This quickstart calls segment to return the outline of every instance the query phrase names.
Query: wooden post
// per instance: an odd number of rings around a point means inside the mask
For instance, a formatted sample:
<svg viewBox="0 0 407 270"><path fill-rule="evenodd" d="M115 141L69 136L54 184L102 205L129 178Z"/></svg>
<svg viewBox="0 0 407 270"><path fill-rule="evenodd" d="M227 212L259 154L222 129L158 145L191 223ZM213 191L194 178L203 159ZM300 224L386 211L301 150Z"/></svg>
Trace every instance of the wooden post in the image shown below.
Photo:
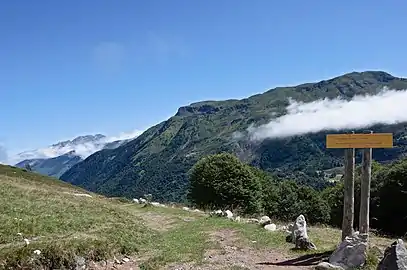
<svg viewBox="0 0 407 270"><path fill-rule="evenodd" d="M354 180L355 158L355 148L349 148L345 149L345 153L344 158L345 156L344 188L344 200L343 211L342 234L342 240L344 240L346 236L351 236L353 232L354 214Z"/></svg>
<svg viewBox="0 0 407 270"><path fill-rule="evenodd" d="M362 162L361 185L360 203L359 224L359 233L369 233L369 223L370 201L370 194L371 176L372 154L372 148L364 148L362 154ZM370 133L373 134L372 130Z"/></svg>

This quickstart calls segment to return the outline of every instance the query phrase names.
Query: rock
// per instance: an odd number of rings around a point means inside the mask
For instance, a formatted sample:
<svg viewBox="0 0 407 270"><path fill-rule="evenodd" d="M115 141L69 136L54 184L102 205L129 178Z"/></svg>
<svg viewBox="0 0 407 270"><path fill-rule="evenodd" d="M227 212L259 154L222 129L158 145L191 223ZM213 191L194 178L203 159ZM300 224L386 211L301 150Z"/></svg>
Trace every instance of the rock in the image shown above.
<svg viewBox="0 0 407 270"><path fill-rule="evenodd" d="M236 222L240 222L241 220L240 216L237 216L235 219Z"/></svg>
<svg viewBox="0 0 407 270"><path fill-rule="evenodd" d="M123 260L122 261L126 263L130 261L130 259L126 257L125 257L121 259Z"/></svg>
<svg viewBox="0 0 407 270"><path fill-rule="evenodd" d="M133 197L133 202L137 204L141 203L140 202L138 199L134 198Z"/></svg>
<svg viewBox="0 0 407 270"><path fill-rule="evenodd" d="M203 212L202 211L198 209L194 209L193 212L199 213Z"/></svg>
<svg viewBox="0 0 407 270"><path fill-rule="evenodd" d="M259 223L259 220L254 218L250 218L245 221L248 223Z"/></svg>
<svg viewBox="0 0 407 270"><path fill-rule="evenodd" d="M187 207L182 207L183 210L187 211L191 210Z"/></svg>
<svg viewBox="0 0 407 270"><path fill-rule="evenodd" d="M289 242L294 242L296 250L297 249L305 250L312 249L316 249L316 247L309 239L307 233L306 221L304 216L303 215L299 215L296 220L292 229L291 238L287 237L286 236L286 240L292 240Z"/></svg>
<svg viewBox="0 0 407 270"><path fill-rule="evenodd" d="M210 214L210 216L216 216L220 217L224 216L224 214L222 210L214 210L216 211L212 211Z"/></svg>
<svg viewBox="0 0 407 270"><path fill-rule="evenodd" d="M86 269L86 261L84 257L79 256L75 256L76 270L85 269Z"/></svg>
<svg viewBox="0 0 407 270"><path fill-rule="evenodd" d="M264 230L265 229L269 231L275 231L277 230L277 226L274 224L268 224L264 226Z"/></svg>
<svg viewBox="0 0 407 270"><path fill-rule="evenodd" d="M393 242L390 246L386 248L383 259L380 262L377 268L378 270L382 270L387 269L392 270L407 269L407 250L402 240L398 239L397 241Z"/></svg>
<svg viewBox="0 0 407 270"><path fill-rule="evenodd" d="M230 210L226 210L225 213L227 218L229 219L233 219L233 214Z"/></svg>
<svg viewBox="0 0 407 270"><path fill-rule="evenodd" d="M151 205L156 206L160 206L160 203L158 202L151 202Z"/></svg>
<svg viewBox="0 0 407 270"><path fill-rule="evenodd" d="M72 195L82 197L87 197L92 198L92 196L88 194L79 193L75 193Z"/></svg>
<svg viewBox="0 0 407 270"><path fill-rule="evenodd" d="M143 198L141 198L139 199L140 203L144 203L143 204L147 203L147 200Z"/></svg>
<svg viewBox="0 0 407 270"><path fill-rule="evenodd" d="M356 268L363 266L365 263L367 254L366 253L368 244L367 241L368 234L359 234L359 232L356 232L351 236L346 237L340 244L330 257L329 259L329 263L334 265L339 266L345 269Z"/></svg>
<svg viewBox="0 0 407 270"><path fill-rule="evenodd" d="M322 262L318 264L318 265L314 268L318 270L335 269L339 270L343 270L345 269L339 266L334 265L327 262Z"/></svg>
<svg viewBox="0 0 407 270"><path fill-rule="evenodd" d="M262 216L260 219L259 224L264 227L265 225L270 224L271 224L272 221L271 221L270 217L266 216Z"/></svg>

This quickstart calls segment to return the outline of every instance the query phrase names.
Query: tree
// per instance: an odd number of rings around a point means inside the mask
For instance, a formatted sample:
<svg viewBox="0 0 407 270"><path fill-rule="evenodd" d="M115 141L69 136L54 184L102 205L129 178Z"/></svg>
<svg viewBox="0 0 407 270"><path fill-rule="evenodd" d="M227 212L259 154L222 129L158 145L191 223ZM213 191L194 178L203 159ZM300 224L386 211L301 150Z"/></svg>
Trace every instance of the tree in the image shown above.
<svg viewBox="0 0 407 270"><path fill-rule="evenodd" d="M201 208L222 208L239 209L244 213L248 214L259 213L261 206L261 184L258 178L249 166L243 163L234 155L226 153L222 153L205 157L198 161L189 172L189 178L190 182L188 198L190 202Z"/></svg>

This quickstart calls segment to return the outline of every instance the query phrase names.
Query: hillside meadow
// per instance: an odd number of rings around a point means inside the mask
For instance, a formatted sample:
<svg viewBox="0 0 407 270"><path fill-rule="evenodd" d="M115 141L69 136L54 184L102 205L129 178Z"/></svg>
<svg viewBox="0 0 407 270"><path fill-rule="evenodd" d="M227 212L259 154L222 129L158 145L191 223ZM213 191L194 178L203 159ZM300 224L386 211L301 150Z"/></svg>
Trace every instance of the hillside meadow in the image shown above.
<svg viewBox="0 0 407 270"><path fill-rule="evenodd" d="M180 266L186 269L274 269L309 269L328 255L340 241L340 231L330 227L312 226L308 229L310 237L319 249L312 252L300 252L291 250L293 245L285 242L286 233L281 231L269 232L255 224L240 223L222 218L210 217L205 213L182 210L178 207L144 207L127 199L109 198L90 193L61 181L12 167L0 165L0 263L0 267L4 269L71 269L85 262L92 269L103 269L108 266L114 266L120 269L175 269ZM392 239L373 236L370 243L382 249L391 243ZM377 262L373 256L368 265L372 265Z"/></svg>

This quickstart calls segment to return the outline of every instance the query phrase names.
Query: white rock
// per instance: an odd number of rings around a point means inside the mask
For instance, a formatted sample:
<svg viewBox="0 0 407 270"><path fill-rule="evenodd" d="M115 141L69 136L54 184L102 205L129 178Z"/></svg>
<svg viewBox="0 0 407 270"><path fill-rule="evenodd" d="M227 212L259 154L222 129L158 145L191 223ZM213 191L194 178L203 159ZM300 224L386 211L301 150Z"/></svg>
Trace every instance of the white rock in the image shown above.
<svg viewBox="0 0 407 270"><path fill-rule="evenodd" d="M39 250L34 250L34 254L39 255L41 254L41 251Z"/></svg>
<svg viewBox="0 0 407 270"><path fill-rule="evenodd" d="M182 207L183 210L187 211L191 210L187 207Z"/></svg>
<svg viewBox="0 0 407 270"><path fill-rule="evenodd" d="M249 223L257 223L261 222L257 219L253 218L246 219L246 222Z"/></svg>
<svg viewBox="0 0 407 270"><path fill-rule="evenodd" d="M147 200L143 198L141 198L139 199L140 203L147 203Z"/></svg>
<svg viewBox="0 0 407 270"><path fill-rule="evenodd" d="M240 222L241 220L240 216L237 216L235 219L236 222Z"/></svg>
<svg viewBox="0 0 407 270"><path fill-rule="evenodd" d="M259 224L262 226L264 226L271 223L271 221L270 217L266 216L262 216L260 219Z"/></svg>
<svg viewBox="0 0 407 270"><path fill-rule="evenodd" d="M269 231L275 231L277 230L277 226L276 225L272 223L273 224L268 224L264 226L264 230L265 229Z"/></svg>
<svg viewBox="0 0 407 270"><path fill-rule="evenodd" d="M216 216L220 217L224 216L224 212L221 210L217 210L210 212L210 216Z"/></svg>
<svg viewBox="0 0 407 270"><path fill-rule="evenodd" d="M28 245L30 244L30 241L28 239L24 239L25 244Z"/></svg>
<svg viewBox="0 0 407 270"><path fill-rule="evenodd" d="M193 212L201 213L202 211L198 209L194 209Z"/></svg>
<svg viewBox="0 0 407 270"><path fill-rule="evenodd" d="M225 213L227 218L229 219L233 219L233 214L230 210L226 210Z"/></svg>
<svg viewBox="0 0 407 270"><path fill-rule="evenodd" d="M124 263L125 261L126 263L130 261L130 259L126 257L125 257L122 259Z"/></svg>
<svg viewBox="0 0 407 270"><path fill-rule="evenodd" d="M151 205L156 206L160 206L160 203L158 202L151 202Z"/></svg>
<svg viewBox="0 0 407 270"><path fill-rule="evenodd" d="M82 197L88 197L92 198L92 196L88 194L79 193L75 193L72 195Z"/></svg>
<svg viewBox="0 0 407 270"><path fill-rule="evenodd" d="M133 197L133 202L137 204L141 203L140 202L138 199L134 198Z"/></svg>

